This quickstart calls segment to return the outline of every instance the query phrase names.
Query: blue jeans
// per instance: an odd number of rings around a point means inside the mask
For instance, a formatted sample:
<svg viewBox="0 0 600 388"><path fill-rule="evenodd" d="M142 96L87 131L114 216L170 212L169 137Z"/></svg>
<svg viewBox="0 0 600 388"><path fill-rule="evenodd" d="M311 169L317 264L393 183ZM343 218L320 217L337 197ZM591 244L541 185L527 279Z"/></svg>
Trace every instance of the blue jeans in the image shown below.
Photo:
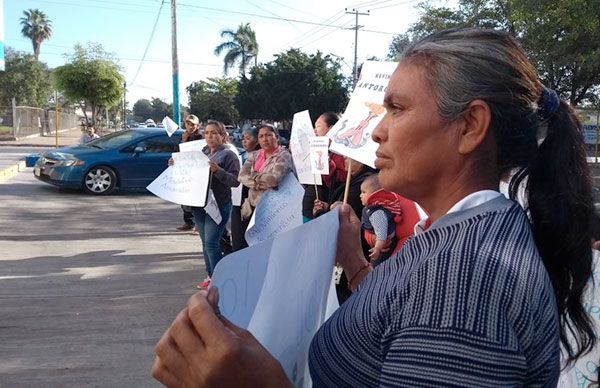
<svg viewBox="0 0 600 388"><path fill-rule="evenodd" d="M194 220L199 232L200 238L202 242L206 269L209 276L211 276L215 267L222 257L222 253L220 247L219 242L224 231L232 210L232 202L230 201L219 207L222 218L221 224L216 224L212 218L205 212L204 208L194 207L191 209L194 216Z"/></svg>

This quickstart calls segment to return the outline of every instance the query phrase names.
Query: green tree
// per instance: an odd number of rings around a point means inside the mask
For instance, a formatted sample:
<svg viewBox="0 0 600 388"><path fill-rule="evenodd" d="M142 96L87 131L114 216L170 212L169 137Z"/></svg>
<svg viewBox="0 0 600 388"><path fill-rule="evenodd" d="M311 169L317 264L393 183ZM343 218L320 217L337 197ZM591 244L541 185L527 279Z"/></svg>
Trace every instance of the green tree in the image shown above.
<svg viewBox="0 0 600 388"><path fill-rule="evenodd" d="M120 69L113 56L105 51L100 44L91 44L86 48L78 44L74 48L74 53L68 59L68 63L55 69L54 74L54 80L57 87L66 96L80 105L87 119L87 110L91 110L93 122L96 122L97 114L100 108L108 109L120 103L123 95L124 79L120 73Z"/></svg>
<svg viewBox="0 0 600 388"><path fill-rule="evenodd" d="M19 105L25 105L46 108L52 91L51 79L50 72L45 64L36 60L33 55L21 53L8 48L6 48L5 71L0 72L0 105L9 106L13 97Z"/></svg>
<svg viewBox="0 0 600 388"><path fill-rule="evenodd" d="M272 62L251 69L251 78L241 80L239 86L239 93L236 99L236 106L242 117L259 119L278 120L290 120L294 113L307 109L314 114L318 114L324 111L342 111L347 104L348 100L347 82L340 69L340 64L329 56L318 52L311 56L296 49L292 49L286 52L276 55L276 59Z"/></svg>
<svg viewBox="0 0 600 388"><path fill-rule="evenodd" d="M33 47L35 59L39 60L40 49L42 41L49 39L52 34L52 24L45 13L37 9L30 9L23 12L24 16L20 18L20 23L22 27L21 34L31 40Z"/></svg>
<svg viewBox="0 0 600 388"><path fill-rule="evenodd" d="M152 104L149 100L145 99L138 99L133 106L133 113L137 122L142 122L151 117L152 113Z"/></svg>
<svg viewBox="0 0 600 388"><path fill-rule="evenodd" d="M239 62L240 75L244 78L246 77L246 70L252 60L254 60L254 65L257 66L258 43L257 43L255 31L251 28L249 23L239 24L237 31L229 29L221 31L221 37L229 39L215 47L214 54L218 56L224 51L226 51L224 59L224 74L227 75L229 69Z"/></svg>
<svg viewBox="0 0 600 388"><path fill-rule="evenodd" d="M562 98L569 100L572 105L588 102L593 94L591 92L600 82L600 2L584 0L459 0L458 8L434 7L428 4L421 5L421 15L419 20L410 27L406 34L398 35L391 44L388 57L395 58L409 42L442 29L461 27L477 27L499 29L509 32L518 39L527 52L537 69L543 82L557 91Z"/></svg>
<svg viewBox="0 0 600 388"><path fill-rule="evenodd" d="M221 121L226 124L230 124L235 125L239 118L239 114L235 106L234 101L238 91L238 81L231 78L208 78L208 81L198 81L191 84L186 88L189 96L190 110L202 120L213 119Z"/></svg>
<svg viewBox="0 0 600 388"><path fill-rule="evenodd" d="M524 47L536 66L544 83L557 91L561 97L569 100L572 105L592 102L593 91L600 83L600 2L583 0L565 0L557 1L539 0L533 3L523 0L514 0L514 21L519 26L518 35Z"/></svg>
<svg viewBox="0 0 600 388"><path fill-rule="evenodd" d="M152 98L151 103L152 109L150 117L156 122L161 122L165 116L172 117L172 104L168 104L160 98Z"/></svg>

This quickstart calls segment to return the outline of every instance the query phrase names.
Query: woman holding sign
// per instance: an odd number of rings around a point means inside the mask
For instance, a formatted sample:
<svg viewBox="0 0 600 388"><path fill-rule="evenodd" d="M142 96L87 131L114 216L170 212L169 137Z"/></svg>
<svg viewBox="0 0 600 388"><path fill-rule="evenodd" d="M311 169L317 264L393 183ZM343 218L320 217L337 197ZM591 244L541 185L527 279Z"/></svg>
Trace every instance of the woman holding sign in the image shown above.
<svg viewBox="0 0 600 388"><path fill-rule="evenodd" d="M239 182L249 189L247 197L242 205L241 214L243 219L249 219L263 194L270 189L277 188L282 180L289 172L293 171L293 163L291 154L289 150L279 144L277 130L272 126L267 124L263 124L258 127L258 141L261 149L253 152L249 154L239 174Z"/></svg>
<svg viewBox="0 0 600 388"><path fill-rule="evenodd" d="M337 255L355 292L315 334L309 354L311 376L314 387L331 386L556 386L560 370L559 345L563 343L568 363L595 347L595 335L582 303L582 294L592 273L591 228L593 205L581 126L571 107L541 83L535 70L514 38L500 31L469 29L441 31L409 46L389 82L384 102L387 113L372 134L379 145L376 162L381 186L420 203L429 214L396 256L373 269L361 252L358 236L361 223L348 206L341 206ZM214 290L208 300L206 294L196 294L158 344L154 376L168 385L221 386L292 386L279 363L273 360L248 332L235 327L214 312ZM498 194L499 177L517 166L528 175L527 196L531 221L517 203ZM200 346L187 346L192 340Z"/></svg>
<svg viewBox="0 0 600 388"><path fill-rule="evenodd" d="M222 257L219 241L224 231L232 210L231 187L239 186L238 176L240 168L239 160L236 154L225 147L224 143L227 133L223 123L216 121L209 121L204 130L204 136L207 145L202 151L209 157L211 174L210 183L210 188L221 216L218 223L211 214L207 213L206 208L193 207L192 210L203 246L204 256L208 277L196 286L200 289L210 286L210 278L215 267ZM209 194L209 202L211 198Z"/></svg>

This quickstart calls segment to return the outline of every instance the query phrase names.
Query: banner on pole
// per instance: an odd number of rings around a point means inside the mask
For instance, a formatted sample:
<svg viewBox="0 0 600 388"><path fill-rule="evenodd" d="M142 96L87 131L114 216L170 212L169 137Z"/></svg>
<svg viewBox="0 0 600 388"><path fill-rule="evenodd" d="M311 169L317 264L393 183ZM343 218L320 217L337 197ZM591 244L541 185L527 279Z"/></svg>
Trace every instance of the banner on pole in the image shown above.
<svg viewBox="0 0 600 388"><path fill-rule="evenodd" d="M314 131L308 110L294 113L291 135L290 138L290 147L298 179L301 184L312 185L322 185L321 174L313 174L311 170L309 142L309 138L314 137Z"/></svg>
<svg viewBox="0 0 600 388"><path fill-rule="evenodd" d="M384 116L386 111L383 105L383 101L388 82L397 66L396 62L365 61L360 76L345 112L342 117L331 129L328 134L332 141L330 148L331 151L348 157L373 168L376 157L375 152L378 146L371 138L372 132Z"/></svg>

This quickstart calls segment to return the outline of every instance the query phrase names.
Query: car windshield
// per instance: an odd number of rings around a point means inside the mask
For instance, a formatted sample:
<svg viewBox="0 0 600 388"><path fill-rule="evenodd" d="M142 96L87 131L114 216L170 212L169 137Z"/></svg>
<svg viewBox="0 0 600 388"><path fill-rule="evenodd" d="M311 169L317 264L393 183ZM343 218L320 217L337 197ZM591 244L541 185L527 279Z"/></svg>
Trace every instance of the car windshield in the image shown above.
<svg viewBox="0 0 600 388"><path fill-rule="evenodd" d="M123 131L112 133L97 139L90 141L84 145L97 148L107 149L111 149L118 148L134 140L144 137L144 134L140 132L131 130Z"/></svg>

